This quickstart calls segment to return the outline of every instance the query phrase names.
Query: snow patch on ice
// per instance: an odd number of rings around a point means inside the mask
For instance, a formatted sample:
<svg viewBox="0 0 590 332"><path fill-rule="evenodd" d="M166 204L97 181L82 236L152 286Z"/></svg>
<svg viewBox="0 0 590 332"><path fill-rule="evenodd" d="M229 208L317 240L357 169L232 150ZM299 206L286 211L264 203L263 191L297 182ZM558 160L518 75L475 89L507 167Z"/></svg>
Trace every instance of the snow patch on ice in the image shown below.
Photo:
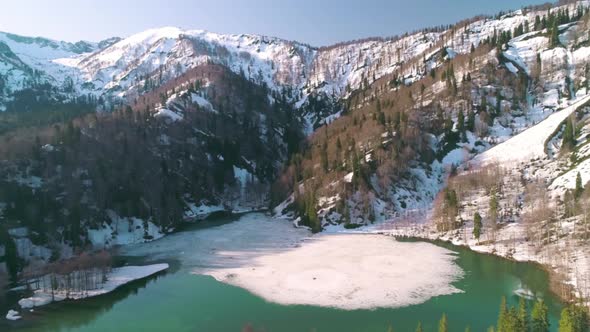
<svg viewBox="0 0 590 332"><path fill-rule="evenodd" d="M330 234L313 237L294 250L272 252L259 257L243 266L196 270L196 273L210 275L220 281L244 288L270 301L286 305L313 305L351 310L384 307L400 307L422 303L435 296L445 295L462 292L450 284L462 276L462 271L454 262L454 258L448 250L425 243L403 243L383 236L350 234L342 235Z"/></svg>
<svg viewBox="0 0 590 332"><path fill-rule="evenodd" d="M6 319L8 320L12 320L13 321L18 320L22 318L19 313L19 312L16 311L11 309L11 311L10 309L6 315Z"/></svg>

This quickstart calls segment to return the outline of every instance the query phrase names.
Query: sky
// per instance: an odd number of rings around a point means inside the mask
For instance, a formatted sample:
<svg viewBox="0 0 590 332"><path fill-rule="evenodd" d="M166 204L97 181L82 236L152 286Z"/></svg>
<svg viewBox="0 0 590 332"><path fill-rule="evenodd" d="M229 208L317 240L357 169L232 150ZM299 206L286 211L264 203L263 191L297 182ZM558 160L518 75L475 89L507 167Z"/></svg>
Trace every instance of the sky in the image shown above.
<svg viewBox="0 0 590 332"><path fill-rule="evenodd" d="M493 14L505 9L517 9L527 5L544 3L548 0L347 0L144 0L3 0L0 12L0 31L30 36L40 36L59 40L72 41L84 40L99 41L113 36L124 37L152 28L174 26L186 29L202 29L219 33L248 33L274 36L306 43L316 46L324 46L343 41L375 36L391 36L426 27L451 23L480 14Z"/></svg>

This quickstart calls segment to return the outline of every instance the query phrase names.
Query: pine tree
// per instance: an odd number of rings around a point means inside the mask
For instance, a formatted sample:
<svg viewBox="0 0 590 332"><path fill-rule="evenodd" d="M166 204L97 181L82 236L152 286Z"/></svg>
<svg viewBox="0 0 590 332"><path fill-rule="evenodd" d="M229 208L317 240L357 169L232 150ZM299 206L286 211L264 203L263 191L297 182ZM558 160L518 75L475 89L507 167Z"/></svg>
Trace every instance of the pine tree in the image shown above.
<svg viewBox="0 0 590 332"><path fill-rule="evenodd" d="M563 134L562 141L562 148L566 151L572 151L576 144L575 135L575 130L573 126L573 123L571 119L567 119L566 122L566 126Z"/></svg>
<svg viewBox="0 0 590 332"><path fill-rule="evenodd" d="M423 323L419 322L417 327L415 331L418 332L423 332L422 324Z"/></svg>
<svg viewBox="0 0 590 332"><path fill-rule="evenodd" d="M325 140L321 147L320 154L320 159L322 170L327 173L329 169L328 158L327 147L327 143Z"/></svg>
<svg viewBox="0 0 590 332"><path fill-rule="evenodd" d="M544 302L541 300L537 301L533 307L531 314L531 332L548 332L550 324L549 323L548 312L548 308Z"/></svg>
<svg viewBox="0 0 590 332"><path fill-rule="evenodd" d="M550 47L553 48L554 48L560 45L559 36L559 30L557 22L557 20L553 20L553 24L550 30Z"/></svg>
<svg viewBox="0 0 590 332"><path fill-rule="evenodd" d="M4 243L5 253L5 258L6 266L10 275L12 281L16 282L17 280L18 273L20 269L20 258L19 260L16 244L4 227L0 227L0 243Z"/></svg>
<svg viewBox="0 0 590 332"><path fill-rule="evenodd" d="M466 129L472 132L474 132L475 128L475 114L471 108L468 112L467 118Z"/></svg>
<svg viewBox="0 0 590 332"><path fill-rule="evenodd" d="M482 225L482 218L481 216L477 211L474 216L474 222L473 235L475 238L475 239L479 241L481 235Z"/></svg>
<svg viewBox="0 0 590 332"><path fill-rule="evenodd" d="M443 314L443 315L440 321L439 320L438 332L448 332L448 325L447 318L446 314Z"/></svg>
<svg viewBox="0 0 590 332"><path fill-rule="evenodd" d="M519 331L523 332L527 332L529 327L529 320L526 300L522 297L519 302L519 303L518 315Z"/></svg>
<svg viewBox="0 0 590 332"><path fill-rule="evenodd" d="M578 171L576 178L576 184L574 194L574 196L576 200L580 198L582 195L584 191L584 187L582 183L582 180L581 175Z"/></svg>
<svg viewBox="0 0 590 332"><path fill-rule="evenodd" d="M463 143L464 142L466 141L465 126L465 119L464 114L462 110L460 110L458 114L457 127L458 130L461 135Z"/></svg>
<svg viewBox="0 0 590 332"><path fill-rule="evenodd" d="M489 210L488 214L492 227L496 228L496 225L498 217L498 210L499 206L498 199L495 187L491 193L490 197L489 206Z"/></svg>
<svg viewBox="0 0 590 332"><path fill-rule="evenodd" d="M513 332L506 329L507 325L509 319L509 315L506 303L506 298L507 297L503 296L501 301L499 315L497 325L497 331L500 332Z"/></svg>
<svg viewBox="0 0 590 332"><path fill-rule="evenodd" d="M584 332L588 331L588 314L586 310L583 306L571 305L562 310L560 319L558 332Z"/></svg>
<svg viewBox="0 0 590 332"><path fill-rule="evenodd" d="M571 317L571 315L570 308L564 308L561 313L561 315L559 323L559 327L558 331L561 332L574 332L574 326L573 317Z"/></svg>

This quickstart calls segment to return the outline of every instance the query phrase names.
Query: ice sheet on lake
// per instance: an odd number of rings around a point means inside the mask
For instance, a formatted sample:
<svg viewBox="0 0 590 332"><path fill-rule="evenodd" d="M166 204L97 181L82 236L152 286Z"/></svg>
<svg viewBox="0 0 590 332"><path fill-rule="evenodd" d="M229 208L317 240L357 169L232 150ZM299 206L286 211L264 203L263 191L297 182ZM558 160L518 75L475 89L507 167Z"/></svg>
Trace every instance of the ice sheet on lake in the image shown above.
<svg viewBox="0 0 590 332"><path fill-rule="evenodd" d="M413 243L397 242L393 238L378 235L348 234L328 234L311 236L307 230L294 228L288 221L273 219L262 214L248 214L236 222L208 229L174 234L148 245L136 245L126 249L126 254L137 255L147 254L159 258L178 257L189 272L213 276L217 280L244 288L269 301L284 304L301 304L340 308L345 310L385 307L399 307L422 303L433 297L461 292L451 284L460 278L464 272L454 263L452 252L428 243Z"/></svg>

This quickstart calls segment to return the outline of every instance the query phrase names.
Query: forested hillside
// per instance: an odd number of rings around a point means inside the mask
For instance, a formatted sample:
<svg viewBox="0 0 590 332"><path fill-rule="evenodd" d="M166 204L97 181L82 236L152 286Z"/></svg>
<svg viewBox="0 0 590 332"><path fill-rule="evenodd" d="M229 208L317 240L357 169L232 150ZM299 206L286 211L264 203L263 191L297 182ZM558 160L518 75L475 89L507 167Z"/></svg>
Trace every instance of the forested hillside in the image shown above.
<svg viewBox="0 0 590 332"><path fill-rule="evenodd" d="M72 44L0 34L0 108L0 138L4 143L0 149L0 235L6 241L4 258L14 276L24 265L66 258L81 250L152 240L178 228L183 221L192 221L218 211L239 212L270 207L317 232L328 228L353 228L387 220L398 212L428 209L448 180L466 161L534 125L587 94L589 41L588 1L564 1L558 4L527 8L490 17L475 17L450 26L434 27L391 38L374 38L318 48L276 38L248 35L225 35L172 28L153 29L124 39L112 39L100 43Z"/></svg>
<svg viewBox="0 0 590 332"><path fill-rule="evenodd" d="M134 240L148 240L174 230L184 221L205 216L214 211L243 211L267 207L266 193L286 157L298 148L302 135L300 122L289 105L278 94L271 104L268 90L248 81L219 65L203 65L184 74L171 83L144 95L134 103L111 112L90 113L64 122L59 121L49 126L35 126L35 130L11 131L3 136L14 150L6 149L1 167L2 175L0 194L4 232L8 229L25 227L26 232L13 238L19 254L25 261L40 259L55 260L76 250L94 246L103 247L123 241L118 239L128 233L140 235Z"/></svg>

